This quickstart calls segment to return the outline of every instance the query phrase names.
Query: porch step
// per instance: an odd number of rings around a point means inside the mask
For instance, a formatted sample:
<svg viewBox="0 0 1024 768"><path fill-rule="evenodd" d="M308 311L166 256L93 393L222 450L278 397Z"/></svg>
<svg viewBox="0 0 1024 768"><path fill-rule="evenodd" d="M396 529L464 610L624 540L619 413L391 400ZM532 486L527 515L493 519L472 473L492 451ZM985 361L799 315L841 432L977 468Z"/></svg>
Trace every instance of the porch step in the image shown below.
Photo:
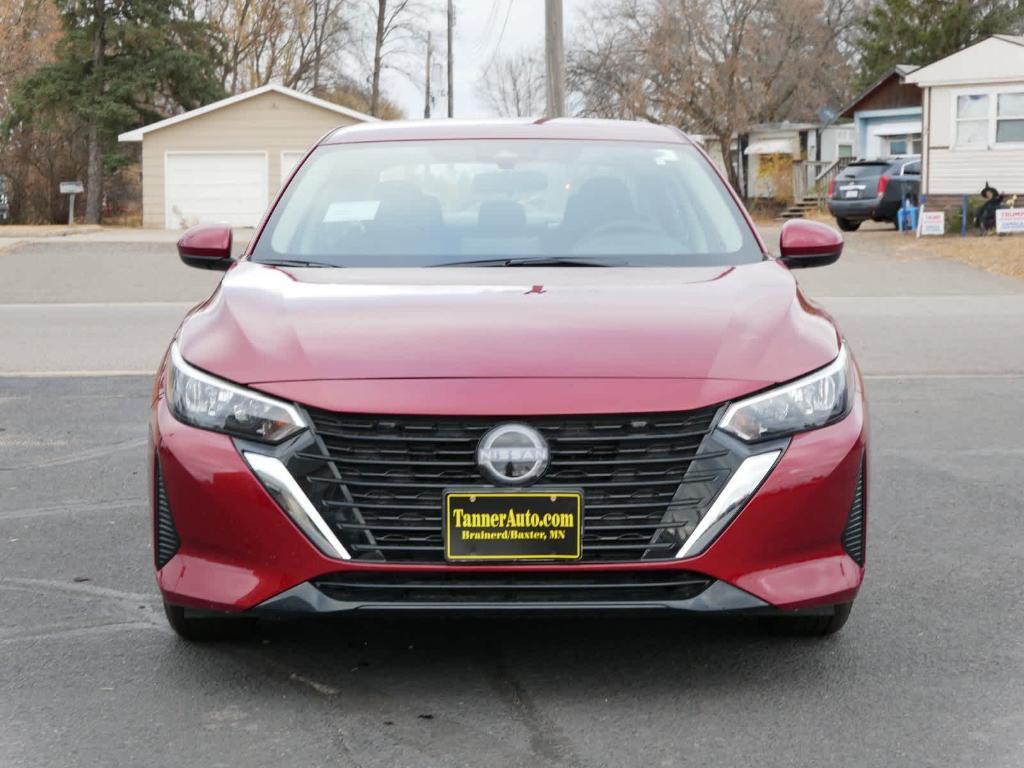
<svg viewBox="0 0 1024 768"><path fill-rule="evenodd" d="M817 209L819 204L819 199L815 196L806 196L799 201L795 202L781 213L778 218L783 220L797 218L802 218L807 212Z"/></svg>

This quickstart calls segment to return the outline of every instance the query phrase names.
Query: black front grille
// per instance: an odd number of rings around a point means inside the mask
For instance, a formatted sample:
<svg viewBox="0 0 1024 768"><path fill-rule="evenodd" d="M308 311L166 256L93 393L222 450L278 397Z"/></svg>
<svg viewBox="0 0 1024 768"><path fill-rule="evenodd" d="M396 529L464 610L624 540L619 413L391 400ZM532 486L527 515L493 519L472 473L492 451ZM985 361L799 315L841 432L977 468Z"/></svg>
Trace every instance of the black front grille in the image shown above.
<svg viewBox="0 0 1024 768"><path fill-rule="evenodd" d="M865 559L865 528L864 467L862 462L846 525L842 535L842 545L851 558L860 565L864 565Z"/></svg>
<svg viewBox="0 0 1024 768"><path fill-rule="evenodd" d="M312 583L332 599L361 603L476 603L508 604L581 603L602 603L606 604L687 600L697 596L713 582L702 574L675 570L669 571L591 572L571 570L538 574L528 572L456 573L339 573L319 578Z"/></svg>
<svg viewBox="0 0 1024 768"><path fill-rule="evenodd" d="M550 466L538 483L549 486L582 487L584 494L583 561L626 561L670 559L679 547L679 525L695 523L730 471L721 460L726 451L702 449L719 407L679 413L520 418L378 416L332 413L310 409L316 445L295 455L288 466L355 559L418 562L443 562L441 507L444 488L487 484L476 466L476 450L481 437L494 426L511 420L525 421L545 435L551 451Z"/></svg>
<svg viewBox="0 0 1024 768"><path fill-rule="evenodd" d="M175 526L166 492L162 471L157 462L154 468L155 493L154 536L155 541L154 552L157 570L161 568L174 557L180 546L180 540Z"/></svg>

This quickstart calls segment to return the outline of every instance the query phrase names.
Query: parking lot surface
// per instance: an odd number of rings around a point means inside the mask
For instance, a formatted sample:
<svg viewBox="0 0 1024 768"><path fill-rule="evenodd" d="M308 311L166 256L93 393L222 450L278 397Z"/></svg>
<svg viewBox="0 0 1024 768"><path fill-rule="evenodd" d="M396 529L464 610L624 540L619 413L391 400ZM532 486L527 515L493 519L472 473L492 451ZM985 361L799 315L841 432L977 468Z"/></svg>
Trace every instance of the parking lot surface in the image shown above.
<svg viewBox="0 0 1024 768"><path fill-rule="evenodd" d="M834 639L814 641L770 637L745 620L702 622L675 618L365 619L264 626L248 641L195 647L178 641L163 621L152 575L144 460L151 372L185 309L212 291L219 275L181 266L169 240L116 242L103 233L0 250L0 721L0 766L520 766L955 766L1016 767L1024 764L1024 617L1020 607L1024 397L1024 284L952 261L894 256L895 233L868 226L847 236L847 252L837 265L797 275L808 293L838 318L866 374L873 434L868 576L848 626Z"/></svg>

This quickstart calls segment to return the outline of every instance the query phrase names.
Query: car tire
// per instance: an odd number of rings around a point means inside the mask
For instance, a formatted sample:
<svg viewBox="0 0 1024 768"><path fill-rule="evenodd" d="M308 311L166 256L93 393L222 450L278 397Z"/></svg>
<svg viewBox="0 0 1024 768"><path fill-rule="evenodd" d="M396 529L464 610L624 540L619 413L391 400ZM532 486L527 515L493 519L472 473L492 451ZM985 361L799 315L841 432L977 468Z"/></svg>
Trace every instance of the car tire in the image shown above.
<svg viewBox="0 0 1024 768"><path fill-rule="evenodd" d="M191 642L215 642L244 639L251 631L255 623L253 619L240 618L196 617L187 616L185 608L170 604L164 601L164 610L168 623L177 635L184 640Z"/></svg>
<svg viewBox="0 0 1024 768"><path fill-rule="evenodd" d="M818 616L795 615L791 616L774 616L763 618L763 626L773 634L792 637L823 637L832 635L840 631L847 621L852 610L853 602L834 605L832 615Z"/></svg>
<svg viewBox="0 0 1024 768"><path fill-rule="evenodd" d="M861 221L854 221L849 219L836 217L836 222L839 229L845 232L850 232L855 231L860 227Z"/></svg>

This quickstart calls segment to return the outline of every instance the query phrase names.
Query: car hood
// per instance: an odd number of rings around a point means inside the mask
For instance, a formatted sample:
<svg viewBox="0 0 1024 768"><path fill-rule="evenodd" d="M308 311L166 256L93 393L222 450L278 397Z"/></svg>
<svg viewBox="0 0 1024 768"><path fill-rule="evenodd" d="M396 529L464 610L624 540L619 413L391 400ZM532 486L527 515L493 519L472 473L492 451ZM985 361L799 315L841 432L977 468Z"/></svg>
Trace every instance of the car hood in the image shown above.
<svg viewBox="0 0 1024 768"><path fill-rule="evenodd" d="M249 385L336 380L453 379L678 379L743 381L737 389L747 391L793 378L828 363L838 352L838 335L829 317L805 300L788 270L773 260L726 268L596 268L288 269L241 262L228 271L217 291L185 320L179 334L182 355L195 366L230 380Z"/></svg>

